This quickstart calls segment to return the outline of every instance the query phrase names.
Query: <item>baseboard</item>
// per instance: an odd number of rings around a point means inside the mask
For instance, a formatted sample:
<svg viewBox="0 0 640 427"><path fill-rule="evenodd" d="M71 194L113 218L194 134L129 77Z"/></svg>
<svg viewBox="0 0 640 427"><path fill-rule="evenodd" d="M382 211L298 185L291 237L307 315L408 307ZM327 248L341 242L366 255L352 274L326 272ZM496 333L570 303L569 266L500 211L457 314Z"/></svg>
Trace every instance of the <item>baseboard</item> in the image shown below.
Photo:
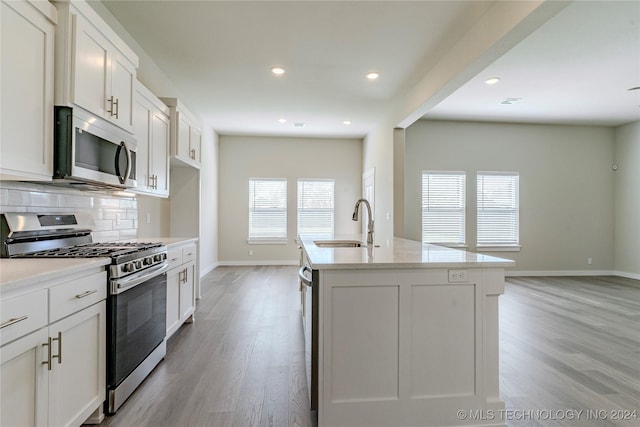
<svg viewBox="0 0 640 427"><path fill-rule="evenodd" d="M299 260L257 260L255 261L219 261L218 265L221 266L295 266L299 265Z"/></svg>
<svg viewBox="0 0 640 427"><path fill-rule="evenodd" d="M214 263L203 269L201 269L200 272L200 278L204 277L207 274L212 271L220 265L218 263Z"/></svg>
<svg viewBox="0 0 640 427"><path fill-rule="evenodd" d="M613 273L617 276L633 279L640 280L640 274L636 273L625 272L621 271L616 271Z"/></svg>
<svg viewBox="0 0 640 427"><path fill-rule="evenodd" d="M610 270L563 270L541 271L511 271L505 270L505 276L520 276L524 277L529 276L607 276L618 275L617 272Z"/></svg>

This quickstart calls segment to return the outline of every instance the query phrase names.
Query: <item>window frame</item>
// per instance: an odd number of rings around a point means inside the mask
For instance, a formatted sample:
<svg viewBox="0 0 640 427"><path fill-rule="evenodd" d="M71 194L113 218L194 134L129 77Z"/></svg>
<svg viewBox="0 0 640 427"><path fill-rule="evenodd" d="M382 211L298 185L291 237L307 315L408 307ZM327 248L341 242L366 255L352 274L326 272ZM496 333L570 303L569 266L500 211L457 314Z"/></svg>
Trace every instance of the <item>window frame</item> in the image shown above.
<svg viewBox="0 0 640 427"><path fill-rule="evenodd" d="M421 230L421 242L442 246L458 248L467 248L466 239L466 171L423 170L421 174L421 201L420 208ZM449 197L457 199L459 203L454 208L440 207L431 208L431 191L427 190L427 194L425 194L425 176L428 180L430 176L438 177L454 176L463 181L457 185L458 193ZM438 232L444 234L453 232L457 235L457 239L444 240L430 239L425 236L426 225L425 222L428 211L434 211L436 219L442 222L443 218L436 218L447 212L456 213L458 218L453 218L457 224L451 231L443 229ZM425 207L425 195L429 198L426 202L428 206Z"/></svg>
<svg viewBox="0 0 640 427"><path fill-rule="evenodd" d="M296 234L298 237L303 236L313 238L332 239L335 234L335 180L330 178L300 178L297 180L296 223ZM331 183L331 195L330 200L331 208L313 208L305 209L302 205L304 201L304 189L302 194L301 191L301 183L303 186L307 183ZM317 233L307 232L301 233L300 229L301 221L301 213L310 212L313 211L317 211L319 216L322 216L322 212L330 212L330 232Z"/></svg>
<svg viewBox="0 0 640 427"><path fill-rule="evenodd" d="M248 194L249 203L248 208L248 237L247 242L250 244L286 244L288 240L288 182L287 178L249 178L248 185L249 185ZM280 207L261 207L256 205L255 183L267 183L270 182L278 182L284 187L277 190L282 191L283 189L284 200L280 199L278 204ZM259 227L253 228L254 213L259 209L266 209L263 213L268 213L267 209L272 209L271 214L279 212L283 213L279 220L284 221L284 225L280 224L276 227L280 234L268 235L258 233Z"/></svg>
<svg viewBox="0 0 640 427"><path fill-rule="evenodd" d="M476 247L478 250L499 252L516 251L520 251L521 247L520 234L520 176L519 172L511 171L476 171ZM513 238L507 239L501 239L495 238L491 240L487 239L481 240L481 224L483 213L490 211L506 213L504 216L512 215L510 219L507 218L507 222L514 224L510 233ZM512 179L511 183L506 182L502 185L511 185L512 199L511 197L510 202L513 207L509 208L504 207L500 208L487 208L485 185L485 177L508 177ZM493 218L494 222L499 221L499 218Z"/></svg>

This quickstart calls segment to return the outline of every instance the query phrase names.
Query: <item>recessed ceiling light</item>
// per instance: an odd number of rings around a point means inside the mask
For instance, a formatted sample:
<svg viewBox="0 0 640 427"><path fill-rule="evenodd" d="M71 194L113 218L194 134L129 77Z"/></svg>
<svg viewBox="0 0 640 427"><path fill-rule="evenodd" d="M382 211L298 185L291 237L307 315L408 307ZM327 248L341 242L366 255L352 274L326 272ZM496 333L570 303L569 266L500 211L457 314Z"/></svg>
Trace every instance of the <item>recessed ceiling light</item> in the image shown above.
<svg viewBox="0 0 640 427"><path fill-rule="evenodd" d="M375 72L370 72L366 74L366 78L370 80L375 80L379 78L379 73Z"/></svg>
<svg viewBox="0 0 640 427"><path fill-rule="evenodd" d="M486 84L491 85L497 84L500 80L500 78L498 77L493 77L486 80L485 81Z"/></svg>
<svg viewBox="0 0 640 427"><path fill-rule="evenodd" d="M292 124L294 125L292 126L297 127L304 127L305 124L301 122L296 122Z"/></svg>
<svg viewBox="0 0 640 427"><path fill-rule="evenodd" d="M281 67L273 67L271 70L272 73L276 75L281 75L285 73L285 69Z"/></svg>
<svg viewBox="0 0 640 427"><path fill-rule="evenodd" d="M286 119L282 118L281 118L277 121L280 123L286 123L287 121Z"/></svg>
<svg viewBox="0 0 640 427"><path fill-rule="evenodd" d="M350 120L345 120L344 119L343 124L347 125L351 125L352 123L352 121Z"/></svg>
<svg viewBox="0 0 640 427"><path fill-rule="evenodd" d="M523 98L508 97L499 104L508 105L512 105L520 102Z"/></svg>

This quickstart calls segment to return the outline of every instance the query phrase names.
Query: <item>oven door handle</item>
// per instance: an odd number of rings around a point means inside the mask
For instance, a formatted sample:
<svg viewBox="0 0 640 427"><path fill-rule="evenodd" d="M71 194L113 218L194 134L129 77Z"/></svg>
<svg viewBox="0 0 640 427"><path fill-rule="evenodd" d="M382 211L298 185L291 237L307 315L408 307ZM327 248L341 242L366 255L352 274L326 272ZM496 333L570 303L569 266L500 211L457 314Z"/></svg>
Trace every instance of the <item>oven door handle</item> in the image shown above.
<svg viewBox="0 0 640 427"><path fill-rule="evenodd" d="M126 277L123 279L112 280L110 286L110 295L117 295L150 279L166 272L169 267L168 263L162 263Z"/></svg>
<svg viewBox="0 0 640 427"><path fill-rule="evenodd" d="M312 279L308 279L305 275L305 272L313 273L310 267L306 265L305 265L299 269L298 274L300 281L306 285L310 287L312 287Z"/></svg>

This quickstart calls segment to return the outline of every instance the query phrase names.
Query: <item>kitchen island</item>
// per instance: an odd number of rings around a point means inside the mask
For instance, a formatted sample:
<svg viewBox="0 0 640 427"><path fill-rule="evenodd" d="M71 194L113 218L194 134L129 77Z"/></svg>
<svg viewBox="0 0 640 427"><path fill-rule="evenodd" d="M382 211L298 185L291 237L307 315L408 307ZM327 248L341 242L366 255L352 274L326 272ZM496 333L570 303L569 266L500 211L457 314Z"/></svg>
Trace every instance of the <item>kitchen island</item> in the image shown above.
<svg viewBox="0 0 640 427"><path fill-rule="evenodd" d="M314 239L302 237L302 263L312 270L312 288L304 287L305 338L316 341L306 351L315 362L308 364L313 378L312 406L316 406L319 426L413 426L506 425L499 415L506 408L498 393L498 296L504 292L504 268L515 265L509 260L397 238L382 247L326 247L319 247Z"/></svg>

